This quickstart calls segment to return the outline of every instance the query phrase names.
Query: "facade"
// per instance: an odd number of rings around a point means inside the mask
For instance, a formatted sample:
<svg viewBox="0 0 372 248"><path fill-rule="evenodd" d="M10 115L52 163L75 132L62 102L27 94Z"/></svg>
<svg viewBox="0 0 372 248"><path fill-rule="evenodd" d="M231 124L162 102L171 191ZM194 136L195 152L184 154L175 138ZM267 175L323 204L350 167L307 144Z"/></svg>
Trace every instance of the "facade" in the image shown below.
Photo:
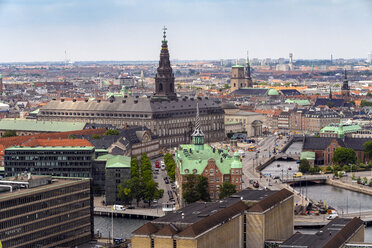
<svg viewBox="0 0 372 248"><path fill-rule="evenodd" d="M356 152L357 160L363 163L368 162L369 160L368 156L364 153L363 148L364 143L370 140L369 138L355 138L344 136L340 132L339 137L309 137L305 136L303 144L303 151L308 151L315 152L315 159L314 163L317 165L332 165L333 155L334 157L334 151L339 147L344 147L353 149Z"/></svg>
<svg viewBox="0 0 372 248"><path fill-rule="evenodd" d="M282 111L278 116L278 129L287 130L289 129L290 125L290 115L291 113L287 111Z"/></svg>
<svg viewBox="0 0 372 248"><path fill-rule="evenodd" d="M183 195L183 184L186 183L187 175L192 174L201 175L208 178L209 186L209 191L211 199L217 199L219 196L219 191L222 184L227 181L235 185L237 191L242 190L242 165L239 153L235 153L233 158L228 151L218 150L208 145L204 144L204 134L200 128L199 109L197 106L196 126L192 136L193 144L180 145L176 152L176 181L180 189L180 195Z"/></svg>
<svg viewBox="0 0 372 248"><path fill-rule="evenodd" d="M253 83L252 84L251 71L248 55L247 57L246 63L246 67L237 64L237 65L232 66L232 72L230 89L233 91L242 88L252 87Z"/></svg>
<svg viewBox="0 0 372 248"><path fill-rule="evenodd" d="M349 100L350 94L350 88L348 82L346 69L345 68L344 75L344 79L341 89L342 95L343 97L346 101Z"/></svg>
<svg viewBox="0 0 372 248"><path fill-rule="evenodd" d="M264 128L266 127L266 116L262 114L254 112L250 112L237 109L237 111L230 113L225 113L225 123L229 123L234 122L241 123L242 127L243 127L243 131L247 132L247 137L253 137L253 136L257 137L262 136Z"/></svg>
<svg viewBox="0 0 372 248"><path fill-rule="evenodd" d="M170 247L185 248L234 247L251 248L264 247L265 241L269 240L284 241L293 235L293 215L294 205L293 194L285 189L280 191L248 190L244 190L223 200L215 202L196 202L148 223L134 231L131 239L133 248L151 248Z"/></svg>
<svg viewBox="0 0 372 248"><path fill-rule="evenodd" d="M170 63L167 42L164 38L160 55L159 65L155 79L155 91L153 97L144 98L136 96L124 95L124 97L112 97L107 101L95 100L75 101L64 101L64 99L57 101L51 101L41 108L37 116L37 120L48 121L67 121L91 123L106 124L110 124L118 128L123 128L127 126L141 126L149 128L159 139L161 147L171 147L179 144L190 143L191 136L196 107L196 102L199 102L201 124L205 133L205 138L206 142L211 142L223 140L225 136L224 125L224 113L216 100L200 97L196 98L188 97L178 98L175 91L174 84L174 77Z"/></svg>
<svg viewBox="0 0 372 248"><path fill-rule="evenodd" d="M49 176L36 176L26 175L0 180L1 189L7 186L13 189L13 192L6 191L0 192L0 240L3 247L22 247L26 248L41 247L73 247L89 241L93 238L94 231L93 218L93 197L91 193L91 179L53 178Z"/></svg>
<svg viewBox="0 0 372 248"><path fill-rule="evenodd" d="M115 204L119 200L117 196L118 194L118 185L124 183L125 181L130 179L130 166L131 158L119 155L115 156L109 154L98 157L96 160L105 161L105 196L106 204L111 205Z"/></svg>

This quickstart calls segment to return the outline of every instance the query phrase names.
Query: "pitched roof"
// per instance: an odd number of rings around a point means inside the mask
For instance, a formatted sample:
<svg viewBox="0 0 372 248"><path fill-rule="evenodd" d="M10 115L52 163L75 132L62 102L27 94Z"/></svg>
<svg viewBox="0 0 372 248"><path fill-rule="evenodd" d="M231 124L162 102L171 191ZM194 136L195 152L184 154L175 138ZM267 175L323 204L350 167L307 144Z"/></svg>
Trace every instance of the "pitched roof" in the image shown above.
<svg viewBox="0 0 372 248"><path fill-rule="evenodd" d="M155 226L155 225L150 222L147 223L143 225L139 228L132 232L133 235L150 235L158 231L158 230Z"/></svg>
<svg viewBox="0 0 372 248"><path fill-rule="evenodd" d="M106 164L106 168L130 168L131 162L131 158L126 156L119 155L105 154L107 155L103 155L96 158L96 160L103 161L107 161Z"/></svg>
<svg viewBox="0 0 372 248"><path fill-rule="evenodd" d="M265 211L280 202L284 200L293 195L293 193L286 189L282 189L282 190L270 195L262 200L258 202L250 208L249 207L248 212L261 212Z"/></svg>
<svg viewBox="0 0 372 248"><path fill-rule="evenodd" d="M320 106L327 106L328 103L331 102L333 103L333 107L337 107L338 108L343 106L345 101L343 100L345 99L335 99L331 98L333 99L325 98L318 98L315 103L314 105L315 107Z"/></svg>
<svg viewBox="0 0 372 248"><path fill-rule="evenodd" d="M237 90L236 90L231 93L231 94L238 95L246 95L259 96L263 96L267 95L268 89L252 88L242 88Z"/></svg>
<svg viewBox="0 0 372 248"><path fill-rule="evenodd" d="M179 232L179 230L172 224L168 224L166 225L161 229L157 232L156 231L155 235L162 236L171 236Z"/></svg>
<svg viewBox="0 0 372 248"><path fill-rule="evenodd" d="M204 218L197 222L191 225L184 230L180 232L177 236L186 237L194 237L223 222L238 214L243 212L244 210L248 209L248 206L241 201L239 201L234 204L219 211L205 218Z"/></svg>
<svg viewBox="0 0 372 248"><path fill-rule="evenodd" d="M350 148L355 150L358 151L363 151L363 144L368 141L372 139L368 138L358 138L348 137L348 136L343 139L342 138L328 137L312 137L306 136L304 140L303 146L303 150L323 150L327 148L331 142L332 140L336 139L338 144L342 147Z"/></svg>

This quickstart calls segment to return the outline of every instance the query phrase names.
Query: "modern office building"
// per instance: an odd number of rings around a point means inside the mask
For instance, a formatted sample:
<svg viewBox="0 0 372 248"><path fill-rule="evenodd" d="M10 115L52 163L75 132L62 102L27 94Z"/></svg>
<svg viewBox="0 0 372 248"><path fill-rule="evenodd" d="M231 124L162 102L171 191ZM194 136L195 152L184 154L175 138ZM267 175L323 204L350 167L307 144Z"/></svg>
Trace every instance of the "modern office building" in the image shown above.
<svg viewBox="0 0 372 248"><path fill-rule="evenodd" d="M159 137L161 147L171 147L180 144L190 143L191 136L196 107L196 102L199 102L201 120L201 124L205 133L205 141L210 142L223 140L225 136L224 131L224 113L220 106L219 101L205 97L177 97L174 85L174 76L170 63L168 45L165 34L162 43L159 65L157 71L155 79L155 91L153 96L148 98L144 97L132 96L128 94L120 97L111 97L106 101L96 100L74 101L65 101L64 99L51 101L41 108L37 116L37 120L48 121L67 121L104 124L110 124L118 128L123 128L127 126L143 126L149 128L155 135Z"/></svg>
<svg viewBox="0 0 372 248"><path fill-rule="evenodd" d="M293 193L285 189L279 191L257 190L244 190L224 200L213 202L196 202L160 218L151 221L132 232L132 248L157 248L164 247L189 248L232 247L251 248L264 247L266 241L274 240L279 241L284 241L291 237L293 233L293 218L294 204Z"/></svg>
<svg viewBox="0 0 372 248"><path fill-rule="evenodd" d="M93 217L93 197L91 193L91 180L78 178L59 178L47 176L37 176L27 174L0 180L0 240L3 247L20 247L24 248L45 247L72 247L90 241L93 237L94 232Z"/></svg>

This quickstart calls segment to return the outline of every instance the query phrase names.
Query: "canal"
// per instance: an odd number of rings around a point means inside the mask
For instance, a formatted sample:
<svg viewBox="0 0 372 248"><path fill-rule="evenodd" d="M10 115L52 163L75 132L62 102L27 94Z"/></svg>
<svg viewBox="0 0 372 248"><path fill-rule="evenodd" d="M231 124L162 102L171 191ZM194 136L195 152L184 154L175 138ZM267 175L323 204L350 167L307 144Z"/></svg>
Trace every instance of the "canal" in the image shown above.
<svg viewBox="0 0 372 248"><path fill-rule="evenodd" d="M334 207L337 211L341 218L343 213L356 213L366 211L371 211L372 201L372 196L367 195L360 193L336 187L329 185L313 185L309 186L298 186L293 188L304 195L307 195L311 199L315 201L325 201L328 205ZM372 242L372 226L367 226L365 234L365 242ZM310 233L318 231L318 229L301 229L300 231L304 231L304 233Z"/></svg>

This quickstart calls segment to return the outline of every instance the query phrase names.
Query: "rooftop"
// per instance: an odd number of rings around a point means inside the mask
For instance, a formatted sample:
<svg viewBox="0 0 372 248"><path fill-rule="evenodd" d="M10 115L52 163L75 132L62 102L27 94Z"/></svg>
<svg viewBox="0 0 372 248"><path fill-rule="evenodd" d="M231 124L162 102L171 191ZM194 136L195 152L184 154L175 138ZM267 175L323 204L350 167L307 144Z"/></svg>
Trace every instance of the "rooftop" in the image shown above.
<svg viewBox="0 0 372 248"><path fill-rule="evenodd" d="M184 175L187 174L194 173L194 169L196 174L201 174L207 165L209 159L214 159L218 167L222 174L230 174L231 166L233 162L238 162L240 169L242 165L240 161L235 161L233 156L229 155L229 152L226 150L212 148L212 147L206 144L203 145L203 149L199 150L195 150L193 144L185 144L180 146L176 153L176 160L180 162L180 174ZM234 168L238 168L236 164Z"/></svg>
<svg viewBox="0 0 372 248"><path fill-rule="evenodd" d="M85 126L85 123L77 122L56 122L44 121L40 121L29 119L2 119L0 122L0 130L10 130L23 131L46 132L59 132L70 131L83 130Z"/></svg>
<svg viewBox="0 0 372 248"><path fill-rule="evenodd" d="M107 155L103 155L96 158L96 160L101 161L107 161L106 164L106 168L130 168L131 164L131 158L126 156L117 155L105 154Z"/></svg>

